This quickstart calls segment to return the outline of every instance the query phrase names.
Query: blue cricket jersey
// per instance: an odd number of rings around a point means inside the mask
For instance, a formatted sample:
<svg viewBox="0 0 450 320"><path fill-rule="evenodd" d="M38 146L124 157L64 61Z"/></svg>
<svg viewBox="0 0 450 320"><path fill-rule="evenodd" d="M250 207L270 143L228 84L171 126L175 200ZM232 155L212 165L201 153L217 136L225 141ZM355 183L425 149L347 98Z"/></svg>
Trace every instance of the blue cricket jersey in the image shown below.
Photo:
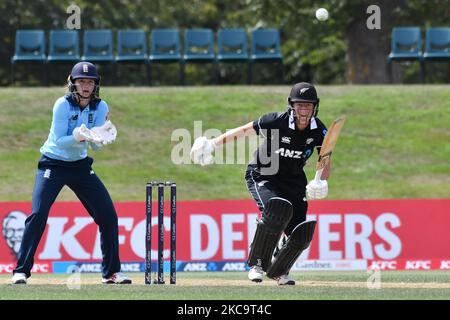
<svg viewBox="0 0 450 320"><path fill-rule="evenodd" d="M96 144L85 142L79 142L75 140L72 134L73 130L83 124L89 129L103 125L106 122L109 110L108 106L102 99L95 108L90 104L82 110L69 96L60 97L55 103L53 109L53 115L51 128L48 138L44 144L40 149L41 154L53 159L65 161L75 161L83 159L87 157L87 148L89 143L94 151L100 149Z"/></svg>

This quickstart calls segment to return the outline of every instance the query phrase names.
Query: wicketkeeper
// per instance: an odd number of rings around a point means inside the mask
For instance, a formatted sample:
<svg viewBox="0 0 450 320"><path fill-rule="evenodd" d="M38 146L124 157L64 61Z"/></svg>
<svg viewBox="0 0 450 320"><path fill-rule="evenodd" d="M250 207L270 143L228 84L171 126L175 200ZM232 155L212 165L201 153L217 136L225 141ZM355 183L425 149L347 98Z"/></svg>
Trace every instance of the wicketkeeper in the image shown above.
<svg viewBox="0 0 450 320"><path fill-rule="evenodd" d="M87 156L88 145L95 151L115 141L117 133L116 127L108 119L108 104L99 98L100 80L96 67L90 62L80 62L74 66L68 78L68 94L58 99L54 104L52 124L48 138L40 150L42 155L39 161L32 198L32 214L26 218L24 233L18 257L17 266L13 272L12 283L17 284L25 284L31 275L35 253L45 228L50 209L62 188L66 186L73 190L91 216L99 227L102 255L102 283L131 283L130 279L120 272L121 266L119 258L118 229L118 218L110 196L107 190L92 168L93 159Z"/></svg>
<svg viewBox="0 0 450 320"><path fill-rule="evenodd" d="M196 139L191 150L191 157L194 163L205 165L213 163L213 151L223 144L255 133L265 138L255 154L254 160L248 165L245 177L248 189L261 212L247 262L250 267L248 276L251 281L262 282L265 272L267 277L277 280L279 285L294 285L295 281L288 277L290 269L300 255L309 245L313 237L316 221L306 221L307 199L321 199L326 197L328 192L327 180L330 172L330 163L325 168L319 181L312 180L308 185L303 167L315 148L319 151L327 130L324 124L318 119L319 101L315 87L307 82L294 84L288 98L288 109L284 112L274 112L263 115L258 119L243 126L230 130L214 139L203 137Z"/></svg>

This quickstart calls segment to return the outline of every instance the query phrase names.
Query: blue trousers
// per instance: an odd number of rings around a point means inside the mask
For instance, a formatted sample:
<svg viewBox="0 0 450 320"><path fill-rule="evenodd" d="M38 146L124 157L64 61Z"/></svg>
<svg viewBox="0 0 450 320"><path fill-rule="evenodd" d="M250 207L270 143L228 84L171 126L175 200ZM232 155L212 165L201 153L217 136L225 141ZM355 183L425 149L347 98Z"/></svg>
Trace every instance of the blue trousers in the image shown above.
<svg viewBox="0 0 450 320"><path fill-rule="evenodd" d="M74 192L99 227L102 253L102 276L106 278L120 271L120 263L118 245L118 218L110 196L104 185L91 168L93 161L90 157L74 162L61 161L42 156L39 161L32 198L32 214L26 219L24 232L18 257L17 266L13 273L25 273L29 278L34 262L34 257L45 228L50 209L62 188L66 185Z"/></svg>

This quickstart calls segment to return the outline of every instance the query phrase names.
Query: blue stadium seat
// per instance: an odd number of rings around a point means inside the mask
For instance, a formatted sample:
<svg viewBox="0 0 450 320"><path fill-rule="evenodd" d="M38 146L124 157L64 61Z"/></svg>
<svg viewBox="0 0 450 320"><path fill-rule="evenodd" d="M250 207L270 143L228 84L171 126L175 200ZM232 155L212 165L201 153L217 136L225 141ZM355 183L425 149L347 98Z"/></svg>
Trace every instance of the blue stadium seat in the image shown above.
<svg viewBox="0 0 450 320"><path fill-rule="evenodd" d="M182 60L180 48L180 35L178 29L153 29L151 33L150 39L151 47L151 52L149 56L150 66L149 68L150 72L150 82L151 80L151 70L152 64L157 63L180 63L180 81L182 82L183 77L182 72Z"/></svg>
<svg viewBox="0 0 450 320"><path fill-rule="evenodd" d="M422 45L420 27L394 27L392 31L391 46L391 51L388 57L389 60L420 60L422 57L422 52L421 47Z"/></svg>
<svg viewBox="0 0 450 320"><path fill-rule="evenodd" d="M392 61L419 61L421 65L421 78L423 82L424 76L424 72L422 60L422 47L421 32L419 27L394 27L392 30L391 47L391 51L388 57L388 73L390 77L392 83Z"/></svg>
<svg viewBox="0 0 450 320"><path fill-rule="evenodd" d="M178 29L154 29L151 33L151 53L149 57L150 61L178 61L181 59L180 46L180 37Z"/></svg>
<svg viewBox="0 0 450 320"><path fill-rule="evenodd" d="M184 43L183 68L183 77L182 82L184 85L184 68L185 64L190 62L195 63L200 63L215 62L214 43L214 35L212 29L187 29L185 32Z"/></svg>
<svg viewBox="0 0 450 320"><path fill-rule="evenodd" d="M144 63L147 72L147 84L150 80L149 75L148 63L147 44L146 34L144 30L134 29L133 30L129 29L130 30L118 30L118 37L116 63Z"/></svg>
<svg viewBox="0 0 450 320"><path fill-rule="evenodd" d="M113 55L113 34L111 30L107 29L96 29L94 30L85 30L83 38L83 54L80 60L91 62L95 64L100 63L106 63L112 65L112 71L113 77L112 82L115 83L117 78L117 73L115 59Z"/></svg>
<svg viewBox="0 0 450 320"><path fill-rule="evenodd" d="M425 75L426 71L425 66L426 66L425 62L450 62L450 27L442 27L440 28L431 28L427 29L426 35L425 46L425 51L423 55L423 72Z"/></svg>
<svg viewBox="0 0 450 320"><path fill-rule="evenodd" d="M49 49L49 54L47 58L47 62L55 62L59 61L76 62L80 60L79 36L77 31L73 30L50 30Z"/></svg>
<svg viewBox="0 0 450 320"><path fill-rule="evenodd" d="M83 56L80 58L84 61L97 62L109 62L113 63L115 60L113 56L113 38L112 31L103 29L104 30L88 30L84 32L83 43Z"/></svg>
<svg viewBox="0 0 450 320"><path fill-rule="evenodd" d="M18 62L36 62L42 64L42 71L43 83L46 85L47 81L45 46L45 34L43 30L16 30L15 47L15 53L11 60L11 83L14 84L15 78L15 64Z"/></svg>
<svg viewBox="0 0 450 320"><path fill-rule="evenodd" d="M214 50L214 37L212 29L189 29L185 31L184 54L183 59L186 61L211 61L215 59Z"/></svg>
<svg viewBox="0 0 450 320"><path fill-rule="evenodd" d="M118 30L118 53L115 61L121 62L128 61L146 61L148 57L147 52L146 34L144 30Z"/></svg>
<svg viewBox="0 0 450 320"><path fill-rule="evenodd" d="M244 29L218 29L218 47L217 62L227 62L231 63L238 62L243 62L248 63L249 56L247 46L247 37L246 33Z"/></svg>
<svg viewBox="0 0 450 320"><path fill-rule="evenodd" d="M45 53L45 35L43 30L19 30L16 32L15 47L15 54L12 58L12 62L21 61L35 61L44 62L46 58Z"/></svg>
<svg viewBox="0 0 450 320"><path fill-rule="evenodd" d="M282 60L283 58L280 48L280 40L279 31L276 29L257 29L252 31L251 36L251 60Z"/></svg>
<svg viewBox="0 0 450 320"><path fill-rule="evenodd" d="M244 29L219 29L218 34L218 52L217 59L220 61L247 61L249 57L248 53L247 44L247 40L246 33Z"/></svg>
<svg viewBox="0 0 450 320"><path fill-rule="evenodd" d="M450 61L450 28L446 27L447 28L429 28L426 33L426 40L425 51L423 56L424 60L444 61Z"/></svg>
<svg viewBox="0 0 450 320"><path fill-rule="evenodd" d="M261 62L279 62L283 65L283 56L281 52L280 36L278 29L272 29L256 29L251 32L251 51L249 69L249 83L252 83L253 74L252 71L254 63ZM284 78L284 75L281 76Z"/></svg>

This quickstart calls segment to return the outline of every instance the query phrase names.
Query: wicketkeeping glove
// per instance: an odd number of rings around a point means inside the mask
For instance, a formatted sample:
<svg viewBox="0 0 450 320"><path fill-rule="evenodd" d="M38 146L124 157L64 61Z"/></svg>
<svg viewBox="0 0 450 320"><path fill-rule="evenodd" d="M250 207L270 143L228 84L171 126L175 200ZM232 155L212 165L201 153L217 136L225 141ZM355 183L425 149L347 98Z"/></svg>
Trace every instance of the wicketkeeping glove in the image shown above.
<svg viewBox="0 0 450 320"><path fill-rule="evenodd" d="M108 120L101 126L92 128L91 131L100 137L100 143L104 145L114 142L117 136L117 130L114 124L109 120Z"/></svg>
<svg viewBox="0 0 450 320"><path fill-rule="evenodd" d="M81 142L85 141L92 142L98 144L102 142L102 140L101 136L86 127L85 124L81 124L81 126L74 129L72 133L76 141Z"/></svg>

